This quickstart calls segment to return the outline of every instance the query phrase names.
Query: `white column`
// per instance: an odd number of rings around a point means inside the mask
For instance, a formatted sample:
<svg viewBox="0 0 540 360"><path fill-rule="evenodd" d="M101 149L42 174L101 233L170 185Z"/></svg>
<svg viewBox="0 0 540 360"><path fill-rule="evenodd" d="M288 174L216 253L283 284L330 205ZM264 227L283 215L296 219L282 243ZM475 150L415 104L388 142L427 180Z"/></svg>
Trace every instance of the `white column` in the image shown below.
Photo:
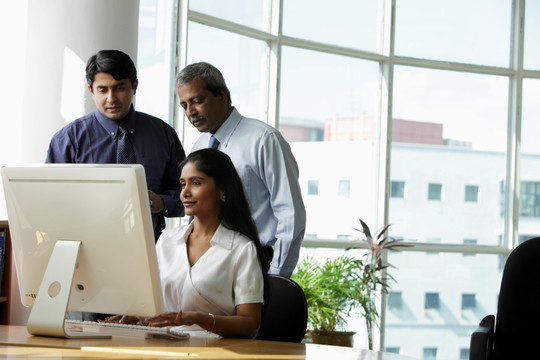
<svg viewBox="0 0 540 360"><path fill-rule="evenodd" d="M15 163L44 163L50 139L54 133L71 121L96 109L88 93L85 78L86 59L101 49L116 49L124 51L136 62L138 35L139 0L0 0L0 43L2 47L0 58L0 78L2 82L0 89L0 166ZM16 279L13 271L10 305L13 324L25 323L25 314L17 298ZM0 186L0 219L7 219L3 191Z"/></svg>
<svg viewBox="0 0 540 360"><path fill-rule="evenodd" d="M87 90L84 71L87 59L101 49L117 49L126 52L136 63L138 32L139 0L0 0L0 43L2 47L0 59L0 78L2 82L0 89L0 165L16 163L44 163L49 141L53 134L69 122L95 109ZM0 190L0 218L6 218L2 191Z"/></svg>
<svg viewBox="0 0 540 360"><path fill-rule="evenodd" d="M87 90L84 71L87 59L101 49L117 49L126 52L136 62L138 31L138 18L139 0L29 0L28 5L28 15L27 46L24 72L25 76L23 95L22 131L24 135L23 140L32 146L23 146L20 161L25 162L44 162L50 137L59 129L76 118L96 109Z"/></svg>

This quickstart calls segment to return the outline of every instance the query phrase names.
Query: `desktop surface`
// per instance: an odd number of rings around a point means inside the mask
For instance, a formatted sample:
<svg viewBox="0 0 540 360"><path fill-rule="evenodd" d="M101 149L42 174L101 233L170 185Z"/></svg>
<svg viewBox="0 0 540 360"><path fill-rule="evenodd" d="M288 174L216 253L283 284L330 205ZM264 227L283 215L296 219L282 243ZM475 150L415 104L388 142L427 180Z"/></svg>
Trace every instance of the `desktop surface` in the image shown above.
<svg viewBox="0 0 540 360"><path fill-rule="evenodd" d="M28 333L25 326L0 326L0 357L23 358L95 359L101 358L120 359L168 359L172 358L183 359L263 359L320 360L332 358L358 360L415 360L412 358L395 354L343 347L311 344L266 341L247 339L229 339L200 336L193 336L187 340L150 339L119 336L115 336L111 339L71 339L34 336Z"/></svg>

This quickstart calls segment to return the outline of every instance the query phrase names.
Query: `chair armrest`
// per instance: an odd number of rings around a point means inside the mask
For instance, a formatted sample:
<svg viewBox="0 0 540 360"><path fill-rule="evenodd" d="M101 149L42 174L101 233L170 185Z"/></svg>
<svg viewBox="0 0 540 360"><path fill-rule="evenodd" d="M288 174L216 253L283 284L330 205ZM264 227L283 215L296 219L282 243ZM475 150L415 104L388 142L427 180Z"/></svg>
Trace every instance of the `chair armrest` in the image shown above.
<svg viewBox="0 0 540 360"><path fill-rule="evenodd" d="M482 319L479 324L479 327L472 333L470 347L470 360L488 360L493 358L493 343L494 335L495 315L488 315Z"/></svg>

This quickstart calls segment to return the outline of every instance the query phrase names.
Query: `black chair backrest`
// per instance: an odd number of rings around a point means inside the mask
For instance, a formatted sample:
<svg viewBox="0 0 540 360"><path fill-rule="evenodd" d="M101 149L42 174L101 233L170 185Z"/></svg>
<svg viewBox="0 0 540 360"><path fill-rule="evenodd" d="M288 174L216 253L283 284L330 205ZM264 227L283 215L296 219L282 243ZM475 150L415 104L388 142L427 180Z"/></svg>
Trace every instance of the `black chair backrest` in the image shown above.
<svg viewBox="0 0 540 360"><path fill-rule="evenodd" d="M496 320L494 346L496 359L524 359L528 356L538 357L538 342L540 338L540 236L524 242L514 249L509 256L504 268L503 276L501 282Z"/></svg>
<svg viewBox="0 0 540 360"><path fill-rule="evenodd" d="M266 340L294 342L301 342L305 335L307 324L307 304L304 292L300 286L291 279L276 275L267 275L265 302L262 311L262 320L257 339Z"/></svg>

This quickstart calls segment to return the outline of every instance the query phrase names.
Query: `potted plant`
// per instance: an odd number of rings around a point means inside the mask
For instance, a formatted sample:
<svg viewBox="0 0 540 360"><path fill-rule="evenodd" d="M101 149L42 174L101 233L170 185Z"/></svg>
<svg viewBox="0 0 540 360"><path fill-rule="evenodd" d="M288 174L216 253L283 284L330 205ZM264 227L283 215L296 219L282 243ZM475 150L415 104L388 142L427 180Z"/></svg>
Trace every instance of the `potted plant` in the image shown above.
<svg viewBox="0 0 540 360"><path fill-rule="evenodd" d="M366 293L362 282L363 260L347 255L343 255L335 259L328 259L323 263L314 262L311 257L302 258L292 278L301 286L305 293L308 307L308 323L311 329L309 333L313 342L352 347L352 338L355 333L343 331L346 324L346 317L350 311L358 307L358 295Z"/></svg>
<svg viewBox="0 0 540 360"><path fill-rule="evenodd" d="M301 260L292 278L304 289L308 306L308 322L312 330L310 332L313 342L318 342L321 335L328 336L333 333L332 338L345 335L351 340L327 340L323 343L346 346L352 346L352 333L343 331L346 324L346 317L353 311L359 311L365 320L367 329L369 349L373 349L373 331L379 317L377 306L377 297L379 293L387 293L393 278L385 271L390 264L384 261L383 254L384 250L396 250L400 247L407 246L385 235L390 225L386 225L372 236L371 232L366 223L359 219L362 229L355 229L363 234L365 238L347 249L367 249L362 258L355 258L346 252L336 259L328 259L322 263L316 263L309 257Z"/></svg>
<svg viewBox="0 0 540 360"><path fill-rule="evenodd" d="M364 234L365 239L360 239L359 244L346 249L366 249L363 273L363 278L365 286L365 292L362 297L363 301L359 302L365 320L368 339L369 350L373 350L373 342L374 328L378 323L379 315L376 304L377 296L380 293L388 293L390 286L390 282L394 280L392 276L385 271L391 265L384 258L384 250L391 250L396 251L403 247L408 247L412 245L401 243L397 240L386 235L388 229L390 224L385 225L372 236L371 232L367 224L359 218L361 229L354 229L357 231Z"/></svg>

